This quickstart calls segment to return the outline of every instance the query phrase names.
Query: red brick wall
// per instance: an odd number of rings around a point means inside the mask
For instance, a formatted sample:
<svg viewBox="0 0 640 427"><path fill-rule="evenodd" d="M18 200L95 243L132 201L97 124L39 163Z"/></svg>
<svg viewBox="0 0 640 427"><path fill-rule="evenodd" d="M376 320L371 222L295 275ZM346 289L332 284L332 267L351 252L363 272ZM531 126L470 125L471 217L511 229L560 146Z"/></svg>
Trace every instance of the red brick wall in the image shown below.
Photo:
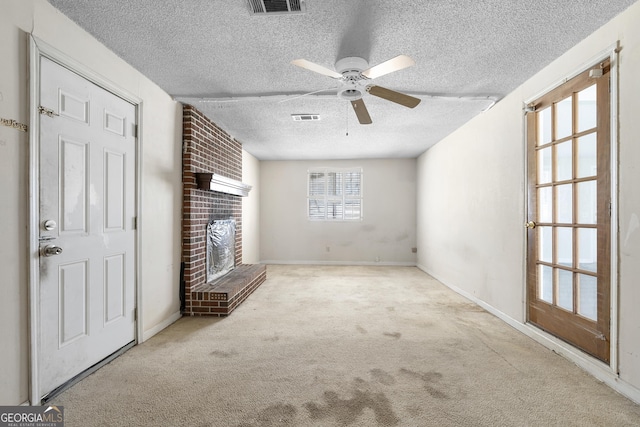
<svg viewBox="0 0 640 427"><path fill-rule="evenodd" d="M204 284L206 280L206 228L208 223L217 219L236 219L235 259L236 266L242 264L242 198L218 192L197 189L195 173L213 173L237 180L242 182L242 148L240 143L231 137L192 106L185 105L183 111L183 215L182 236L185 290L184 295L185 314L192 313L192 296L191 291L194 287Z"/></svg>

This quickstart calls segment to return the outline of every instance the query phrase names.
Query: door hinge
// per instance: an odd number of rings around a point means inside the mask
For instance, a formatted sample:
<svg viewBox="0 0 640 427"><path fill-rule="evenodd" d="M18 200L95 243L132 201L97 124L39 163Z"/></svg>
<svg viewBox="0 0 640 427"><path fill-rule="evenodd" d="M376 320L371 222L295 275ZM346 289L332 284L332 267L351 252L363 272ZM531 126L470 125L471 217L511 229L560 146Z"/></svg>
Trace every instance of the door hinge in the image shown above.
<svg viewBox="0 0 640 427"><path fill-rule="evenodd" d="M609 215L611 218L612 214L612 204L613 203L609 202Z"/></svg>
<svg viewBox="0 0 640 427"><path fill-rule="evenodd" d="M42 106L39 106L38 110L40 114L42 114L46 115L50 117L59 116L59 114L55 113L55 111Z"/></svg>
<svg viewBox="0 0 640 427"><path fill-rule="evenodd" d="M133 124L133 130L132 130L134 138L138 138L138 126L137 124Z"/></svg>
<svg viewBox="0 0 640 427"><path fill-rule="evenodd" d="M137 321L138 317L138 312L137 308L138 307L134 308L133 313L133 320L136 321Z"/></svg>
<svg viewBox="0 0 640 427"><path fill-rule="evenodd" d="M133 217L133 230L137 230L138 221L137 220L137 216L135 217Z"/></svg>

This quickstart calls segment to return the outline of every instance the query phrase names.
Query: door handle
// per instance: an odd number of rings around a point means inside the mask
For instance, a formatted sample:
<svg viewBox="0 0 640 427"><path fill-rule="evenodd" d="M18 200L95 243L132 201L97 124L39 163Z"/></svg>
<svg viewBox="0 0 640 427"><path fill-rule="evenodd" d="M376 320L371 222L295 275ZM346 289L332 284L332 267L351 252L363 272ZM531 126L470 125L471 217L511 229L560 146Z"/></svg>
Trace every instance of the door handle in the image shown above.
<svg viewBox="0 0 640 427"><path fill-rule="evenodd" d="M534 229L536 227L536 223L533 221L528 221L524 226L529 229Z"/></svg>
<svg viewBox="0 0 640 427"><path fill-rule="evenodd" d="M41 252L43 256L47 257L51 256L60 255L63 251L64 250L60 247L52 244L41 249Z"/></svg>

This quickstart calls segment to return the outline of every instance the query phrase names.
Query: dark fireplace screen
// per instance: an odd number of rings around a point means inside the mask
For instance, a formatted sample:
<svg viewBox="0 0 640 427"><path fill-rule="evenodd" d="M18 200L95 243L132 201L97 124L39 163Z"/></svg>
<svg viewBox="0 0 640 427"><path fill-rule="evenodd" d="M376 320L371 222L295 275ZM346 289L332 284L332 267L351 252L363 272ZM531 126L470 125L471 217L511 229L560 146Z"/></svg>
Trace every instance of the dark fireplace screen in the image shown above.
<svg viewBox="0 0 640 427"><path fill-rule="evenodd" d="M235 268L235 233L236 229L235 220L229 219L227 220L216 220L208 224L207 229L207 255L206 259L207 277L207 282L210 282L223 276Z"/></svg>

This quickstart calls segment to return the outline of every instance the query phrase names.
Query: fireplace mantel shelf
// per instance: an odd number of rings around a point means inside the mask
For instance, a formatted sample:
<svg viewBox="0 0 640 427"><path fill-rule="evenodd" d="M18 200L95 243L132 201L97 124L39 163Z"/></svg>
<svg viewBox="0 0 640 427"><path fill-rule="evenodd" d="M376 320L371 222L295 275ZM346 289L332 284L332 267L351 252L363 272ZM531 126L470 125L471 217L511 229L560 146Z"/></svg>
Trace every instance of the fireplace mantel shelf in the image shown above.
<svg viewBox="0 0 640 427"><path fill-rule="evenodd" d="M240 181L217 174L211 173L196 173L196 180L198 189L215 191L243 197L247 197L252 187L251 186Z"/></svg>

